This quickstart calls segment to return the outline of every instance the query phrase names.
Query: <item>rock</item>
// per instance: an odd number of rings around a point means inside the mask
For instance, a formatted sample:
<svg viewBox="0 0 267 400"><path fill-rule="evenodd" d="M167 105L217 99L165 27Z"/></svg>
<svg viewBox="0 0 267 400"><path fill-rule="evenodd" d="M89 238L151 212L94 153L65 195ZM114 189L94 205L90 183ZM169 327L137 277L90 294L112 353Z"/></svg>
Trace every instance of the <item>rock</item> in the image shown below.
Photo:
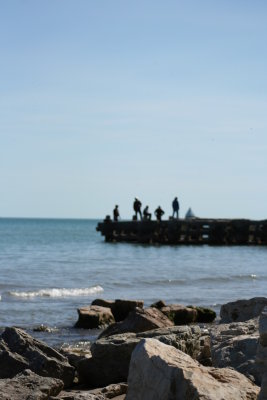
<svg viewBox="0 0 267 400"><path fill-rule="evenodd" d="M63 391L56 397L49 398L49 400L105 400L107 399L104 395L98 394L100 395L95 395L90 392L91 391L81 390L71 390L67 391Z"/></svg>
<svg viewBox="0 0 267 400"><path fill-rule="evenodd" d="M128 380L128 391L126 396L126 400L164 400L172 399L183 400L195 400L199 399L212 400L256 400L260 389L241 374L231 369L219 369L201 366L200 364L184 353L170 346L164 344L155 339L144 339L138 344L133 352L130 365Z"/></svg>
<svg viewBox="0 0 267 400"><path fill-rule="evenodd" d="M58 331L58 329L49 327L45 325L42 324L34 328L33 329L34 332L41 332L52 333Z"/></svg>
<svg viewBox="0 0 267 400"><path fill-rule="evenodd" d="M126 394L128 386L126 383L120 383L118 384L113 384L103 388L99 389L92 390L91 393L98 395L101 394L105 396L105 398L110 399L117 398L115 397L121 396Z"/></svg>
<svg viewBox="0 0 267 400"><path fill-rule="evenodd" d="M194 306L187 306L188 308L192 308L196 310L197 312L196 322L201 323L209 323L214 321L216 317L216 312L213 310L209 308Z"/></svg>
<svg viewBox="0 0 267 400"><path fill-rule="evenodd" d="M51 398L51 400L89 400L106 400L108 399L121 400L125 399L125 395L128 387L126 383L119 383L121 384L110 385L106 387L98 389L90 390L71 390L63 391L56 397Z"/></svg>
<svg viewBox="0 0 267 400"><path fill-rule="evenodd" d="M261 313L259 320L259 327L260 343L263 347L267 347L267 306L266 306Z"/></svg>
<svg viewBox="0 0 267 400"><path fill-rule="evenodd" d="M241 322L226 324L213 325L210 329L211 350L212 358L212 366L220 368L231 367L242 373L252 380L257 384L260 384L260 370L257 364L255 363L256 359L256 354L259 336L258 331L258 319L254 319L245 322Z"/></svg>
<svg viewBox="0 0 267 400"><path fill-rule="evenodd" d="M38 374L45 377L49 377L61 379L66 387L70 386L72 384L74 376L74 368L68 363L67 359L58 352L44 343L33 338L21 329L12 327L14 328L6 328L1 336L0 343L0 378L13 378L18 373L26 369L29 369Z"/></svg>
<svg viewBox="0 0 267 400"><path fill-rule="evenodd" d="M77 310L79 315L78 320L75 325L76 328L93 329L106 327L106 326L111 324L115 322L115 320L110 308L93 305L94 306L89 306L81 308Z"/></svg>
<svg viewBox="0 0 267 400"><path fill-rule="evenodd" d="M155 308L160 309L167 306L167 304L162 300L160 300L156 302L152 304L151 304L150 308L151 307Z"/></svg>
<svg viewBox="0 0 267 400"><path fill-rule="evenodd" d="M161 308L161 312L165 314L175 325L184 325L190 323L196 322L197 318L197 312L195 309L183 306L183 305L176 304L172 304Z"/></svg>
<svg viewBox="0 0 267 400"><path fill-rule="evenodd" d="M84 359L79 362L77 367L79 382L86 384L87 387L94 388L103 387L115 383L123 382L127 380L129 366L131 355L133 350L140 340L136 338L136 335L132 333L128 333L101 339L96 341L91 347L92 357L88 359Z"/></svg>
<svg viewBox="0 0 267 400"><path fill-rule="evenodd" d="M247 300L240 300L228 303L222 306L220 311L221 323L240 322L252 319L259 316L264 307L267 306L267 298L263 297L257 297Z"/></svg>
<svg viewBox="0 0 267 400"><path fill-rule="evenodd" d="M60 349L60 353L67 358L69 363L76 369L78 364L82 359L86 358L90 358L92 356L90 348L92 343L88 342L84 342L83 345L70 345L67 347L63 347Z"/></svg>
<svg viewBox="0 0 267 400"><path fill-rule="evenodd" d="M125 320L114 324L109 326L106 330L103 331L99 337L105 337L122 333L131 332L143 332L155 329L157 328L173 326L173 322L172 322L159 310L155 308L149 308L143 309L137 308L131 312Z"/></svg>
<svg viewBox="0 0 267 400"><path fill-rule="evenodd" d="M260 393L258 399L259 400L266 400L267 398L267 372L265 372L265 374L263 376L262 380Z"/></svg>
<svg viewBox="0 0 267 400"><path fill-rule="evenodd" d="M42 377L36 374L30 370L24 370L23 372L17 375L11 379L0 379L0 400L43 400L50 399L51 396L55 396L62 390L63 386L63 381L53 378L46 377Z"/></svg>
<svg viewBox="0 0 267 400"><path fill-rule="evenodd" d="M261 380L261 389L259 397L259 400L266 400L267 398L267 307L265 307L262 312L259 319L259 336L260 334L256 357L256 362L260 372Z"/></svg>
<svg viewBox="0 0 267 400"><path fill-rule="evenodd" d="M163 328L137 334L131 333L126 333L99 339L91 346L92 357L89 359L85 359L79 362L77 368L80 383L84 383L89 387L100 387L127 380L129 366L132 352L138 343L144 338L153 337L166 344L171 345L185 352L198 360L207 362L210 361L210 349L205 339L209 339L209 335L197 326L175 326L177 327Z"/></svg>
<svg viewBox="0 0 267 400"><path fill-rule="evenodd" d="M95 299L92 303L92 305L96 305L104 307L109 307L111 310L116 322L119 322L124 320L129 314L132 311L136 308L143 308L144 304L144 302L140 300L128 300L118 299L114 301L108 300L99 299Z"/></svg>

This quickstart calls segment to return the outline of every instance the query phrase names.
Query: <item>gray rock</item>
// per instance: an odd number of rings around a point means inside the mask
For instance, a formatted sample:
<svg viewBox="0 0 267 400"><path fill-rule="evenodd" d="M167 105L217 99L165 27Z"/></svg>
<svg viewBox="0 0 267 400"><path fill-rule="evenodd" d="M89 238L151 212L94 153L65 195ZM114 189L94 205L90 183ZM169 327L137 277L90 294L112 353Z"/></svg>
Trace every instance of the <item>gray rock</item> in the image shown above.
<svg viewBox="0 0 267 400"><path fill-rule="evenodd" d="M48 400L106 400L107 398L103 395L100 394L96 395L91 393L91 391L81 390L70 390L68 391L63 391L56 397L51 398Z"/></svg>
<svg viewBox="0 0 267 400"><path fill-rule="evenodd" d="M157 329L149 332L135 334L133 333L126 333L99 339L91 346L92 357L89 359L85 359L78 363L78 373L80 382L84 383L90 387L100 387L119 382L126 381L127 379L130 361L132 352L138 343L144 338L156 338L162 342L173 346L189 354L196 359L207 362L207 359L211 357L209 345L204 339L209 338L208 332L204 332L197 326L178 326L174 327Z"/></svg>
<svg viewBox="0 0 267 400"><path fill-rule="evenodd" d="M264 307L267 306L267 298L263 297L257 297L247 300L240 300L228 303L222 306L220 312L221 319L220 323L240 322L244 321L258 317L261 313Z"/></svg>
<svg viewBox="0 0 267 400"><path fill-rule="evenodd" d="M266 400L267 398L267 308L266 306L263 310L259 319L259 331L260 337L258 346L257 351L256 359L257 365L260 371L261 379L261 389L259 397L259 400Z"/></svg>
<svg viewBox="0 0 267 400"><path fill-rule="evenodd" d="M166 345L154 339L145 339L138 344L132 354L128 379L128 391L125 400L201 400L256 400L260 389L241 374L231 369L219 369L202 366L187 355L171 346Z"/></svg>
<svg viewBox="0 0 267 400"><path fill-rule="evenodd" d="M128 386L126 383L121 383L117 384L113 384L103 388L93 390L90 392L96 395L103 395L108 399L113 399L126 394Z"/></svg>
<svg viewBox="0 0 267 400"><path fill-rule="evenodd" d="M115 322L115 320L110 308L98 306L96 305L92 305L78 309L78 320L75 325L76 328L92 329L103 328Z"/></svg>
<svg viewBox="0 0 267 400"><path fill-rule="evenodd" d="M212 366L220 368L231 367L242 373L255 382L255 383L260 384L260 370L256 362L256 355L259 337L258 328L258 319L254 319L245 322L241 322L226 324L213 325L210 329L211 348L212 360Z"/></svg>
<svg viewBox="0 0 267 400"><path fill-rule="evenodd" d="M19 328L6 328L4 332L2 333L0 341L0 378L13 378L18 373L26 369L30 369L37 374L44 376L61 379L66 387L72 384L74 376L74 368L70 365L65 357L55 350L40 341L35 339Z"/></svg>
<svg viewBox="0 0 267 400"><path fill-rule="evenodd" d="M92 357L88 359L85 359L79 362L77 368L80 383L85 383L90 388L103 387L115 383L123 382L127 380L129 364L132 352L134 348L140 340L136 338L135 334L131 333L128 333L97 340L91 347Z"/></svg>
<svg viewBox="0 0 267 400"><path fill-rule="evenodd" d="M17 375L11 379L0 379L0 400L43 400L50 399L51 396L55 396L62 390L63 386L63 381L53 378L46 377L42 377L29 370L24 370L23 372Z"/></svg>
<svg viewBox="0 0 267 400"><path fill-rule="evenodd" d="M105 337L122 333L131 332L137 333L138 332L143 332L159 328L174 326L173 322L168 319L161 311L155 308L150 308L145 309L137 308L129 314L127 318L123 321L110 325L107 329L103 331L99 337Z"/></svg>
<svg viewBox="0 0 267 400"><path fill-rule="evenodd" d="M266 400L267 398L267 372L265 372L265 374L263 376L262 380L260 393L258 399L259 400Z"/></svg>

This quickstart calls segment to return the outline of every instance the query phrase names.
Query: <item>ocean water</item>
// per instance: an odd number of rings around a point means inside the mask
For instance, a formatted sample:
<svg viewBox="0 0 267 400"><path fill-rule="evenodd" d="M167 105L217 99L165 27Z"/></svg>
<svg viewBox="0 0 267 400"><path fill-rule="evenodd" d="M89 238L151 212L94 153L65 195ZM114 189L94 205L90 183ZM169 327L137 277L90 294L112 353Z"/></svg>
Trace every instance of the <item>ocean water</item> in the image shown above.
<svg viewBox="0 0 267 400"><path fill-rule="evenodd" d="M98 220L16 219L0 218L0 328L7 326L20 326L49 344L58 346L64 343L75 343L79 341L93 340L99 332L76 329L73 328L78 316L77 308L90 304L93 299L101 297L107 299L142 299L147 306L160 299L170 303L190 304L210 307L218 313L222 304L230 301L258 296L267 296L267 246L260 247L254 246L155 246L120 243L105 243L104 238L95 230ZM53 333L40 333L33 330L42 324L54 329Z"/></svg>

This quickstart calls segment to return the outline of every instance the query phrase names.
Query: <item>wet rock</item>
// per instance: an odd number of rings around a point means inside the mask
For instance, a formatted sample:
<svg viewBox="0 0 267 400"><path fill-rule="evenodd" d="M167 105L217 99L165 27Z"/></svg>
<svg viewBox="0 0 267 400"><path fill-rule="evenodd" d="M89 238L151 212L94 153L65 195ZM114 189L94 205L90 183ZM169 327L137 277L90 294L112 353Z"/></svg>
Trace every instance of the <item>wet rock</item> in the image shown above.
<svg viewBox="0 0 267 400"><path fill-rule="evenodd" d="M249 321L226 324L213 325L210 329L211 350L212 356L212 365L219 368L231 367L242 373L255 382L255 383L260 384L260 370L256 362L256 355L259 337L258 326L258 319L254 319Z"/></svg>
<svg viewBox="0 0 267 400"><path fill-rule="evenodd" d="M267 298L263 297L257 297L247 300L240 300L228 303L222 306L220 311L221 323L240 322L249 320L259 316L266 305L267 307Z"/></svg>
<svg viewBox="0 0 267 400"><path fill-rule="evenodd" d="M197 313L196 322L201 323L209 323L214 321L216 317L216 312L213 310L209 308L196 306L187 306L188 308L192 308L197 311Z"/></svg>
<svg viewBox="0 0 267 400"><path fill-rule="evenodd" d="M160 309L167 306L167 304L162 300L158 300L158 301L152 304L151 304L150 308L151 307L155 308Z"/></svg>
<svg viewBox="0 0 267 400"><path fill-rule="evenodd" d="M55 396L62 390L63 386L63 382L58 379L46 377L42 377L36 374L30 370L24 370L23 372L17 375L11 379L0 379L0 399L3 400L49 400L51 396Z"/></svg>
<svg viewBox="0 0 267 400"><path fill-rule="evenodd" d="M125 320L111 325L105 330L101 333L100 337L105 337L122 333L131 332L143 332L163 327L168 327L173 326L173 322L168 319L161 311L155 308L149 308L143 309L137 308L131 312Z"/></svg>
<svg viewBox="0 0 267 400"><path fill-rule="evenodd" d="M45 325L42 324L34 328L33 329L34 332L39 332L52 333L57 331L59 329L49 327Z"/></svg>
<svg viewBox="0 0 267 400"><path fill-rule="evenodd" d="M143 308L144 304L145 303L141 300L131 300L117 299L113 301L110 300L96 299L92 302L92 305L96 305L110 308L114 317L116 322L119 322L124 320L129 314L132 311L136 308Z"/></svg>
<svg viewBox="0 0 267 400"><path fill-rule="evenodd" d="M256 400L260 389L241 374L231 369L226 368L220 369L202 366L186 354L170 346L164 344L154 339L145 339L138 344L133 352L130 365L128 380L128 391L126 396L126 400L164 400L172 399L195 400L199 399L212 400Z"/></svg>
<svg viewBox="0 0 267 400"><path fill-rule="evenodd" d="M197 313L196 309L183 306L184 305L175 304L171 304L161 308L161 312L165 314L175 325L183 325L196 322L197 318Z"/></svg>
<svg viewBox="0 0 267 400"><path fill-rule="evenodd" d="M93 305L89 306L78 309L78 320L75 325L76 328L93 329L98 328L102 328L115 322L115 320L110 308Z"/></svg>
<svg viewBox="0 0 267 400"><path fill-rule="evenodd" d="M79 381L89 387L100 387L127 380L129 366L132 352L138 343L144 338L155 338L164 343L175 347L185 352L198 360L210 363L210 358L209 337L208 332L204 331L197 326L175 326L177 327L163 328L137 334L131 333L126 333L99 339L91 346L92 357L86 360L82 360L77 366L79 378Z"/></svg>
<svg viewBox="0 0 267 400"><path fill-rule="evenodd" d="M74 376L74 368L69 364L67 359L58 352L42 342L35 339L19 328L6 328L2 334L0 340L0 378L13 378L18 373L26 369L30 369L37 374L43 376L61 379L66 387L70 386L72 384Z"/></svg>

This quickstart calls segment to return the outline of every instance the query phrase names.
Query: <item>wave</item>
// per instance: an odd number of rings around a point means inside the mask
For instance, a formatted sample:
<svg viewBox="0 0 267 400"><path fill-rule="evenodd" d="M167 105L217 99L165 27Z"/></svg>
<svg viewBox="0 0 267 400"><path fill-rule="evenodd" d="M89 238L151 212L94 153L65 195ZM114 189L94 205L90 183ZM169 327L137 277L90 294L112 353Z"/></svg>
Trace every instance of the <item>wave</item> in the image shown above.
<svg viewBox="0 0 267 400"><path fill-rule="evenodd" d="M214 276L204 277L197 279L196 280L204 282L217 282L219 283L235 281L252 281L257 280L260 278L255 274L247 274L243 275L242 274L238 275L220 276Z"/></svg>
<svg viewBox="0 0 267 400"><path fill-rule="evenodd" d="M89 288L75 288L71 289L63 288L53 288L41 289L37 291L20 292L18 291L9 292L9 295L16 297L28 298L41 297L49 297L53 298L60 297L76 297L83 296L92 295L96 293L104 291L104 290L101 286L97 285Z"/></svg>

